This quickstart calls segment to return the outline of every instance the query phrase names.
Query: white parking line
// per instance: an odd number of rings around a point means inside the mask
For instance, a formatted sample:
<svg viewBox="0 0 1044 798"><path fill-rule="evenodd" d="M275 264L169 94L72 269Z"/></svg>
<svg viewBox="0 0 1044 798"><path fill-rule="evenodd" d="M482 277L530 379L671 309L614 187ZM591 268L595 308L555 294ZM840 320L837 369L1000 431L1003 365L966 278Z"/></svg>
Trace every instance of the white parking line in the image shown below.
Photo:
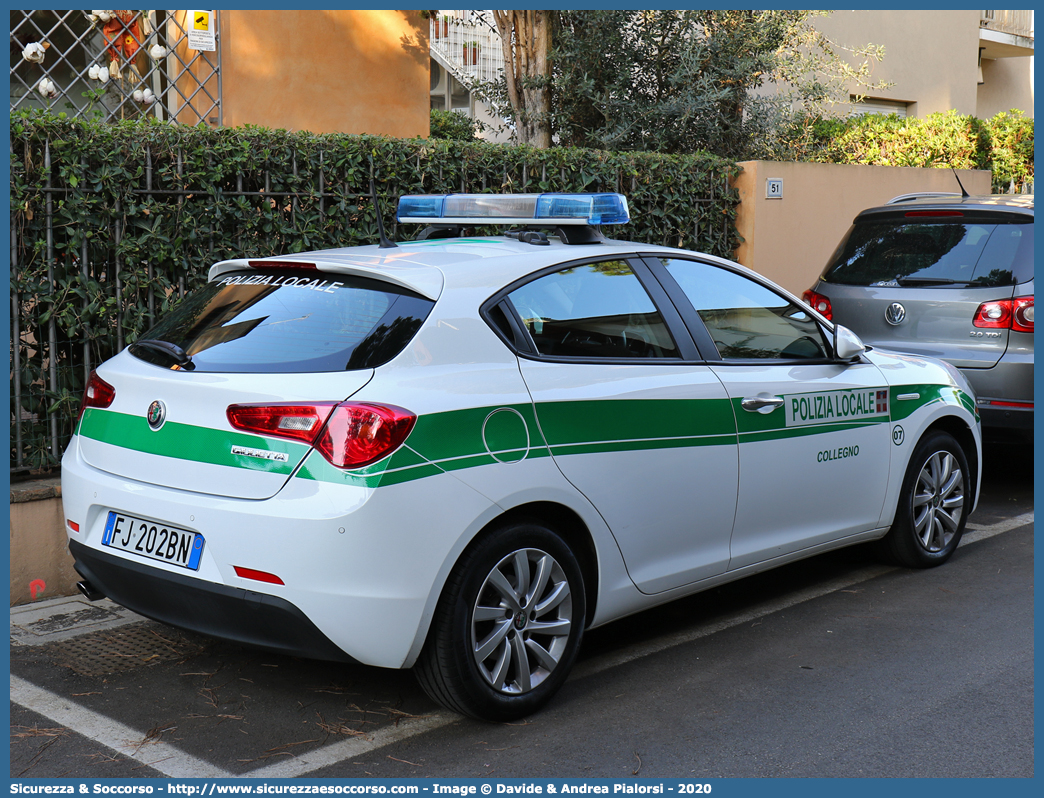
<svg viewBox="0 0 1044 798"><path fill-rule="evenodd" d="M169 777L184 778L230 778L232 774L207 762L194 757L167 743L148 741L142 733L77 703L11 675L10 680L12 702L39 714L132 760L151 767Z"/></svg>
<svg viewBox="0 0 1044 798"><path fill-rule="evenodd" d="M963 535L961 545L975 542L992 537L1015 528L1034 523L1034 513L1030 512L1025 514L1001 521L991 525L982 525L970 523L966 524L966 530L973 530Z"/></svg>
<svg viewBox="0 0 1044 798"><path fill-rule="evenodd" d="M133 760L153 768L169 778L229 778L235 775L185 753L167 743L146 741L140 732L12 675L11 680L11 701L44 716ZM732 614L717 622L603 655L577 665L569 679L581 679L670 648L690 642L869 580L896 569L890 566L873 565L862 568L846 576L790 595L754 610ZM459 721L460 716L440 710L428 716L402 720L398 724L382 728L369 736L342 740L243 774L251 778L286 778L303 776L315 771ZM992 525L968 524L961 546L971 544L1034 522L1034 514L1030 512Z"/></svg>
<svg viewBox="0 0 1044 798"><path fill-rule="evenodd" d="M293 759L286 759L248 773L249 777L267 779L296 777L367 753L385 746L462 720L461 716L447 712L440 711L427 716L404 720L397 725L383 728L375 732L367 738L359 737L339 741L318 749L298 755Z"/></svg>

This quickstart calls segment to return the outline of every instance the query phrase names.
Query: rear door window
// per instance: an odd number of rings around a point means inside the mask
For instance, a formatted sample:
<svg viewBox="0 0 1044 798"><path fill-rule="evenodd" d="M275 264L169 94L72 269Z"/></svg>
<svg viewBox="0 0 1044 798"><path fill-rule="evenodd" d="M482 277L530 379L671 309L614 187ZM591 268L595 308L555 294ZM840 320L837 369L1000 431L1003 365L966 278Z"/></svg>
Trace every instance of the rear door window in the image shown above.
<svg viewBox="0 0 1044 798"><path fill-rule="evenodd" d="M205 372L240 372L291 373L324 372L373 368L395 357L416 334L435 302L382 281L362 277L321 273L307 276L283 272L258 273L254 271L224 275L189 296L142 338L176 345L191 358L190 369ZM155 348L131 344L132 355L165 368L173 365L171 356Z"/></svg>
<svg viewBox="0 0 1044 798"><path fill-rule="evenodd" d="M508 294L510 301L525 325L539 354L553 357L606 358L676 358L680 356L662 315L628 263L622 260L613 260L569 267L534 280Z"/></svg>
<svg viewBox="0 0 1044 798"><path fill-rule="evenodd" d="M853 226L832 257L823 279L832 283L867 286L931 286L988 287L1009 286L1025 281L1026 264L1031 264L1033 248L1033 224L1002 224L967 220L959 222L908 222L896 220L860 223Z"/></svg>

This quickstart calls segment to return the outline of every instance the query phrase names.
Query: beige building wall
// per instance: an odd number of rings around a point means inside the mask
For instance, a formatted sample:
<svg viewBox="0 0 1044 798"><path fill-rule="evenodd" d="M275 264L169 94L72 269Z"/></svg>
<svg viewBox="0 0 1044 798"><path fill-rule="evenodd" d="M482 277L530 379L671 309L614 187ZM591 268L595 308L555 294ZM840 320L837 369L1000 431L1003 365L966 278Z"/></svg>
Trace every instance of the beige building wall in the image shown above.
<svg viewBox="0 0 1044 798"><path fill-rule="evenodd" d="M428 21L417 11L375 10L319 10L297 11L254 10L250 11L221 11L223 126L230 127L251 124L321 133L381 134L398 137L428 136L429 130L429 62Z"/></svg>
<svg viewBox="0 0 1044 798"><path fill-rule="evenodd" d="M738 262L766 276L799 296L816 281L834 250L858 213L866 208L884 203L897 195L919 191L959 192L959 188L950 169L942 169L751 161L740 163L743 171L734 182L741 198L737 213L737 228L744 241L734 253ZM979 170L957 170L961 181L970 194L989 194L991 190L991 172ZM766 199L766 180L770 178L783 180L782 199Z"/></svg>
<svg viewBox="0 0 1044 798"><path fill-rule="evenodd" d="M922 118L932 113L952 110L986 119L998 112L1018 108L1033 117L1032 56L983 60L983 84L979 85L980 10L839 10L815 21L816 27L835 44L858 48L869 43L885 46L885 57L874 68L872 80L884 80L895 84L886 90L867 91L867 97L908 103L907 115ZM865 91L851 85L851 93Z"/></svg>
<svg viewBox="0 0 1044 798"><path fill-rule="evenodd" d="M924 117L931 113L954 109L963 114L975 114L977 99L977 61L979 30L979 10L943 11L939 10L831 11L827 17L816 21L816 27L834 43L849 47L859 47L871 43L885 47L885 57L875 67L872 79L889 81L894 84L890 89L869 93L874 97L916 104L907 110L911 116Z"/></svg>
<svg viewBox="0 0 1044 798"><path fill-rule="evenodd" d="M1023 110L1027 117L1034 117L1034 104L1033 57L1028 57L1011 58L983 59L982 66L984 84L978 85L977 116L986 119L999 113L1015 109Z"/></svg>

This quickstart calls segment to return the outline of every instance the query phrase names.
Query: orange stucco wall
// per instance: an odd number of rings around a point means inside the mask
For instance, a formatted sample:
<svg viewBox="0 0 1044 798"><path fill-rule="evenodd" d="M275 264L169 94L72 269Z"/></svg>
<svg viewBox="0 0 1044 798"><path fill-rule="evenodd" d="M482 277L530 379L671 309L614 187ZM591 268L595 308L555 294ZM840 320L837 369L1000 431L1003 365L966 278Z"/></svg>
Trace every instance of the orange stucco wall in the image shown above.
<svg viewBox="0 0 1044 798"><path fill-rule="evenodd" d="M223 125L229 127L253 124L269 127L320 132L384 134L399 137L427 136L429 132L429 60L428 23L418 11L368 10L253 11L220 11L222 71Z"/></svg>

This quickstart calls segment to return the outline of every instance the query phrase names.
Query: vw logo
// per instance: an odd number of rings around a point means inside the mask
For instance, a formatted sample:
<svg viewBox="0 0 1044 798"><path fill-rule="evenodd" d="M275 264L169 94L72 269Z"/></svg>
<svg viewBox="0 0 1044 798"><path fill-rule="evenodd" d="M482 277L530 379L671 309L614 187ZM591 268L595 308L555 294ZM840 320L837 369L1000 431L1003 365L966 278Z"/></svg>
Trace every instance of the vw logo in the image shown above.
<svg viewBox="0 0 1044 798"><path fill-rule="evenodd" d="M158 430L163 426L166 416L166 409L164 404L159 400L154 400L150 405L148 409L146 418L151 429Z"/></svg>
<svg viewBox="0 0 1044 798"><path fill-rule="evenodd" d="M887 308L885 312L885 318L886 322L894 326L902 323L906 316L906 311L903 305L898 302L892 302Z"/></svg>

